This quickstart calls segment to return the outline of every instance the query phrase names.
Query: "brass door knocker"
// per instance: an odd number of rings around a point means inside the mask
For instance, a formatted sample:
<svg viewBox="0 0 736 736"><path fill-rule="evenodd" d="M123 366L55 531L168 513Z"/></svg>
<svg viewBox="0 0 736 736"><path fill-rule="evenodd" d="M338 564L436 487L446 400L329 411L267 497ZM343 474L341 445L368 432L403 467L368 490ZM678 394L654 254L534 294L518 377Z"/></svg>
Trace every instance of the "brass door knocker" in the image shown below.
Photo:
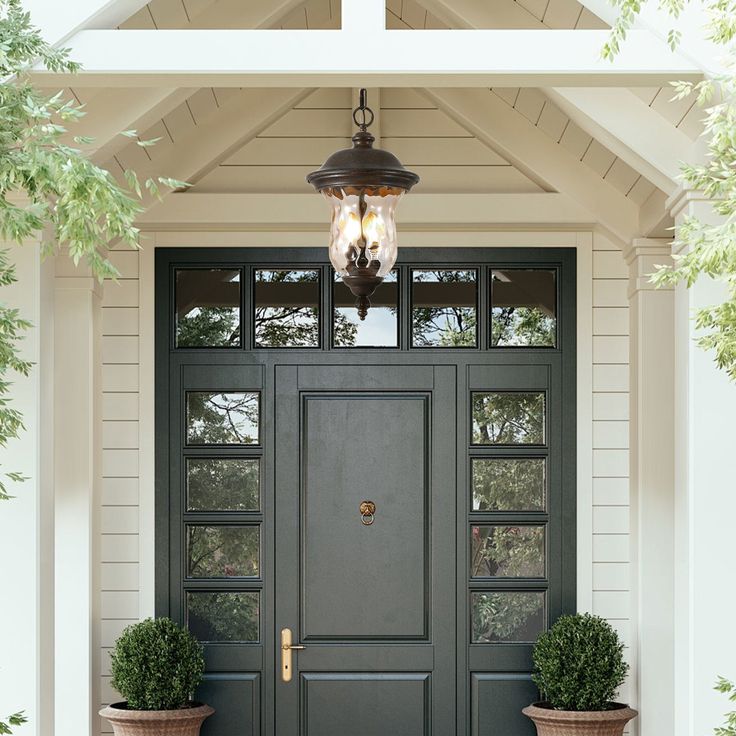
<svg viewBox="0 0 736 736"><path fill-rule="evenodd" d="M375 516L376 504L371 501L366 500L360 503L359 509L360 510L362 524L368 526L373 524Z"/></svg>

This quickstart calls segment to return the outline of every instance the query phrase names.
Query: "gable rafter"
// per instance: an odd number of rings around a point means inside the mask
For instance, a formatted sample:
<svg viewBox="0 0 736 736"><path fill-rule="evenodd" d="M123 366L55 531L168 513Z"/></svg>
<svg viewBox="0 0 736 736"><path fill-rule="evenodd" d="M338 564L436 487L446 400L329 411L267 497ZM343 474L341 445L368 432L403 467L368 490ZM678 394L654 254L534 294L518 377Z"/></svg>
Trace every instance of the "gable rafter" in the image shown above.
<svg viewBox="0 0 736 736"><path fill-rule="evenodd" d="M687 157L692 147L688 137L665 120L628 89L615 87L597 88L592 85L588 87L573 87L545 88L544 92L573 121L636 171L643 175L664 192L672 192L678 183L679 162ZM489 4L463 0L451 3L446 0L422 0L422 4L436 14L444 8L456 16L456 22L461 22L464 27L481 27L492 21L493 8ZM611 8L613 15L609 14L603 20L612 21L616 11ZM590 4L599 10L596 0ZM605 37L609 31L601 31Z"/></svg>
<svg viewBox="0 0 736 736"><path fill-rule="evenodd" d="M422 91L428 98L470 132L528 175L580 203L600 224L626 242L637 234L639 223L638 206L622 194L585 164L573 157L538 128L491 91L483 89L444 89L436 88Z"/></svg>
<svg viewBox="0 0 736 736"><path fill-rule="evenodd" d="M189 133L169 147L147 167L136 169L141 181L150 177L165 176L175 178L194 184L232 154L251 140L309 95L314 90L274 89L251 89L243 91L225 104ZM144 204L156 206L156 200L147 196Z"/></svg>
<svg viewBox="0 0 736 736"><path fill-rule="evenodd" d="M678 186L681 160L689 160L694 145L688 136L661 116L630 90L623 88L554 88L544 90L546 95L577 124L590 135L594 137L630 166L648 179L664 192L672 193Z"/></svg>
<svg viewBox="0 0 736 736"><path fill-rule="evenodd" d="M86 108L86 115L75 123L69 133L77 137L89 137L93 139L92 143L79 146L98 163L108 159L131 141L120 132L133 129L142 133L197 91L190 88L171 89L167 88L146 89L106 89L97 94Z"/></svg>
<svg viewBox="0 0 736 736"><path fill-rule="evenodd" d="M700 69L673 52L646 30L631 33L627 53L612 63L599 56L608 32L597 30L478 30L468 31L444 30L398 31L348 25L340 30L290 31L252 30L83 30L70 40L72 54L85 69L73 78L75 86L224 86L247 87L384 86L620 86L661 85L672 79L700 80ZM72 83L69 78L39 70L35 73L42 84ZM356 55L356 48L371 48L370 55Z"/></svg>

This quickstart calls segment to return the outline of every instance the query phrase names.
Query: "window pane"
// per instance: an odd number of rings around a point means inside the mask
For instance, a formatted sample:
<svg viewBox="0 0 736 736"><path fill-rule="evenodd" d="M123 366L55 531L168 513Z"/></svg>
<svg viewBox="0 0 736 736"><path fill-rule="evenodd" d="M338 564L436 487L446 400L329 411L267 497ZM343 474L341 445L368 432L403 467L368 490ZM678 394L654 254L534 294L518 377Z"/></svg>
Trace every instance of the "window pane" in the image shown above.
<svg viewBox="0 0 736 736"><path fill-rule="evenodd" d="M472 642L477 643L514 643L519 642L530 643L535 641L537 637L545 628L545 592L532 591L489 591L472 593Z"/></svg>
<svg viewBox="0 0 736 736"><path fill-rule="evenodd" d="M492 346L556 346L556 275L554 270L510 269L492 270L491 287L491 334Z"/></svg>
<svg viewBox="0 0 736 736"><path fill-rule="evenodd" d="M187 392L187 443L191 445L249 445L258 444L259 434L259 394L254 392L240 393Z"/></svg>
<svg viewBox="0 0 736 736"><path fill-rule="evenodd" d="M437 270L413 270L412 275L412 347L475 347L477 343L477 275L475 270L458 270L441 269Z"/></svg>
<svg viewBox="0 0 736 736"><path fill-rule="evenodd" d="M240 271L236 269L177 269L175 275L176 331L176 347L240 347L240 308L241 298Z"/></svg>
<svg viewBox="0 0 736 736"><path fill-rule="evenodd" d="M356 298L336 273L333 288L334 315L333 320L333 346L338 347L366 346L371 347L398 347L398 286L396 270L387 274L371 298L371 306L365 319L360 321L355 304Z"/></svg>
<svg viewBox="0 0 736 736"><path fill-rule="evenodd" d="M255 511L259 509L259 496L260 476L258 459L230 458L188 458L187 463L187 507L189 511Z"/></svg>
<svg viewBox="0 0 736 736"><path fill-rule="evenodd" d="M545 507L545 478L546 462L544 458L473 458L472 463L472 479L473 511L543 511Z"/></svg>
<svg viewBox="0 0 736 736"><path fill-rule="evenodd" d="M257 577L259 573L260 545L260 529L256 526L219 526L189 525L187 529L187 576L198 578Z"/></svg>
<svg viewBox="0 0 736 736"><path fill-rule="evenodd" d="M319 305L320 301L319 274L317 270L260 270L255 270L255 343L257 347L319 347Z"/></svg>
<svg viewBox="0 0 736 736"><path fill-rule="evenodd" d="M545 406L543 393L488 392L490 393L472 393L472 412L473 416L472 443L478 445L501 444L506 445L529 444L544 444L544 432Z"/></svg>
<svg viewBox="0 0 736 736"><path fill-rule="evenodd" d="M539 578L545 577L545 532L543 526L493 525L472 525L471 530L471 577L494 577Z"/></svg>
<svg viewBox="0 0 736 736"><path fill-rule="evenodd" d="M242 642L257 642L259 638L259 592L212 592L188 591L187 596L187 616L188 628L195 637L201 641Z"/></svg>

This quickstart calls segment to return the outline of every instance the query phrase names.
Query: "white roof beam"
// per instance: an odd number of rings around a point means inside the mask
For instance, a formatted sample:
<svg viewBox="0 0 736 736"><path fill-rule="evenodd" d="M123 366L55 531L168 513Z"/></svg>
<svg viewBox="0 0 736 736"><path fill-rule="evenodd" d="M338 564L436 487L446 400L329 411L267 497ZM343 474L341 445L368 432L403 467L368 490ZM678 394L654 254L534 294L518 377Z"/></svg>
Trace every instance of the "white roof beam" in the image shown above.
<svg viewBox="0 0 736 736"><path fill-rule="evenodd" d="M210 30L85 30L71 38L72 56L82 64L84 71L72 76L51 74L41 69L35 73L40 84L70 83L76 86L222 86L255 87L373 86L613 86L662 85L673 79L700 80L700 69L668 49L647 31L635 31L630 35L627 52L612 63L599 56L608 31L592 30L479 30L460 32L448 30L358 32L353 30L326 31ZM371 49L367 56L355 52L361 48Z"/></svg>
<svg viewBox="0 0 736 736"><path fill-rule="evenodd" d="M230 155L247 143L309 95L314 90L274 89L251 89L243 91L206 119L204 123L196 126L192 131L169 147L145 169L138 169L136 173L141 181L149 177L165 176L194 183L217 166ZM156 205L156 201L147 196L146 203Z"/></svg>
<svg viewBox="0 0 736 736"><path fill-rule="evenodd" d="M85 28L94 29L114 28L146 5L147 0L75 0L71 2L43 0L23 0L24 9L30 13L32 22L38 27L44 39L53 46L63 45L75 33Z"/></svg>
<svg viewBox="0 0 736 736"><path fill-rule="evenodd" d="M586 165L572 156L543 132L489 90L428 89L423 92L436 104L460 124L524 172L531 172L557 191L575 200L592 213L600 224L627 242L638 233L639 221L638 207Z"/></svg>
<svg viewBox="0 0 736 736"><path fill-rule="evenodd" d="M545 93L575 122L630 166L643 175L664 192L672 193L678 184L681 161L687 159L693 143L685 134L649 108L642 100L626 88L579 88L544 89Z"/></svg>

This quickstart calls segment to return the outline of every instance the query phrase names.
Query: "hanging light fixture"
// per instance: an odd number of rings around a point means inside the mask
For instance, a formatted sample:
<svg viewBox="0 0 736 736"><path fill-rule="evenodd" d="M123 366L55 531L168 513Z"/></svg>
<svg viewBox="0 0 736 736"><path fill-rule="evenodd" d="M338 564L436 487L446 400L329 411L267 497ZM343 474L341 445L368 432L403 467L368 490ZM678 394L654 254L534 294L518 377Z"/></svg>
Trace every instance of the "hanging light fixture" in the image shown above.
<svg viewBox="0 0 736 736"><path fill-rule="evenodd" d="M367 105L367 91L360 89L359 105L353 112L353 120L360 130L352 137L353 147L332 153L321 167L307 176L307 181L326 197L332 208L329 253L330 260L335 270L356 297L356 305L361 320L365 319L370 303L370 298L396 261L398 248L395 219L395 209L402 195L419 181L418 175L404 168L396 156L384 150L372 147L376 138L367 130L374 120L374 113Z"/></svg>

